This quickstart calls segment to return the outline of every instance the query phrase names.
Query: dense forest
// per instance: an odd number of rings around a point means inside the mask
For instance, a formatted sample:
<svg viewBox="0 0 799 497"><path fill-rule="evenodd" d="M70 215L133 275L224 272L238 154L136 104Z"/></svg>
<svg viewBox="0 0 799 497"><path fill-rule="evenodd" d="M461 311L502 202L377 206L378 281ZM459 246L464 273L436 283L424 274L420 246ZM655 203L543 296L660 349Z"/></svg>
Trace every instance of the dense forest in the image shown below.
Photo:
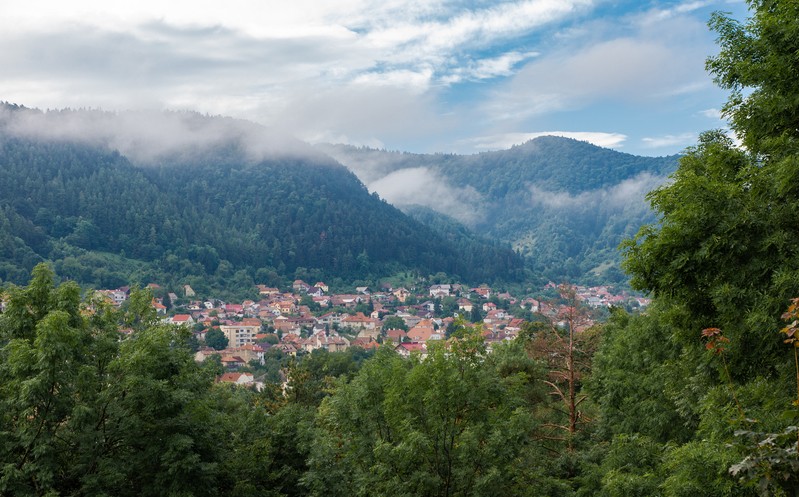
<svg viewBox="0 0 799 497"><path fill-rule="evenodd" d="M309 156L285 155L253 160L234 143L199 154L171 154L145 165L135 164L116 150L76 141L14 136L10 131L0 135L0 279L20 283L38 261L49 260L61 276L98 287L114 287L134 281L175 284L188 283L202 292L208 288L251 289L255 282L273 285L296 277L350 281L412 270L424 275L444 272L470 282L518 281L525 275L523 259L506 246L463 233L434 230L408 217L375 195L370 195L354 175L330 159L317 154ZM20 113L36 112L17 108Z"/></svg>
<svg viewBox="0 0 799 497"><path fill-rule="evenodd" d="M799 5L794 2L751 0L752 17L745 25L717 13L709 23L719 37L720 50L706 65L718 84L732 93L723 111L745 148L739 147L722 131L708 131L682 157L671 181L648 195L658 219L624 244L624 265L635 287L652 293L654 305L642 316L615 310L606 324L578 332L581 312L566 290L562 293L565 315L528 324L518 338L488 352L479 327L457 326L446 345L430 348L428 357L401 358L388 346L374 352L318 353L286 361L286 390L276 384L259 392L213 383L219 365L210 360L198 366L190 356L185 330L156 322L147 292L134 292L127 307L119 310L82 298L74 281L57 285L48 266L36 265L27 286L6 289L0 329L0 495L274 495L489 496L799 496L799 212L799 86L797 57Z"/></svg>
<svg viewBox="0 0 799 497"><path fill-rule="evenodd" d="M407 211L416 203L464 222L476 233L508 242L530 258L536 271L555 281L567 280L593 284L604 283L624 283L626 279L619 267L618 245L624 239L633 236L640 226L655 219L644 198L646 191L662 183L676 169L677 157L641 157L609 150L569 138L543 136L507 150L470 155L401 153L338 145L319 146L354 171L372 190L386 190L386 197ZM443 202L435 196L413 197L398 192L392 199L393 184L403 181L404 175L435 178L449 187L459 199L466 197L464 202Z"/></svg>

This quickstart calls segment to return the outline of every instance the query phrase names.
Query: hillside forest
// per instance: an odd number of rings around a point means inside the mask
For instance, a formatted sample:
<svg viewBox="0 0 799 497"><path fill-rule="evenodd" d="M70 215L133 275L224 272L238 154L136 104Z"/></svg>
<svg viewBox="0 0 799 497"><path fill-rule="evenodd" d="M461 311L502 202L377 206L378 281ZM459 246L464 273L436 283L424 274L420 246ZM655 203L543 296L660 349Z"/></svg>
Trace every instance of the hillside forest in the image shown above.
<svg viewBox="0 0 799 497"><path fill-rule="evenodd" d="M114 288L134 282L144 285L156 279L177 287L186 283L205 293L246 295L256 283L282 287L297 278L330 281L335 287L357 280L372 280L406 270L425 276L441 272L475 284L498 281L519 282L528 275L523 258L506 244L483 239L467 231L442 227L436 231L409 217L365 189L358 179L335 161L311 150L270 152L253 158L241 135L213 144L199 153L191 153L184 147L141 160L133 150L111 150L108 144L86 139L55 137L20 132L14 127L35 119L40 126L67 127L62 120L85 119L92 123L116 122L123 117L86 111L41 112L7 104L0 111L0 280L21 284L36 264L49 260L60 276L97 288ZM216 126L219 118L178 113L154 117L143 125L173 122L192 130Z"/></svg>
<svg viewBox="0 0 799 497"><path fill-rule="evenodd" d="M671 181L647 195L658 218L623 244L623 265L636 288L650 293L655 301L645 314L631 315L616 309L606 323L577 333L582 309L573 304L553 323L541 319L528 324L518 338L487 352L479 326L459 325L445 345L430 348L427 357L401 358L386 346L370 353L353 348L343 353L318 353L286 361L286 389L277 383L260 392L214 384L218 364L193 362L185 330L158 322L146 291L135 292L121 311L81 297L81 289L73 280L57 284L52 269L37 264L26 285L6 287L0 323L0 495L392 496L799 496L799 189L799 4L789 0L748 0L752 17L742 24L718 12L710 20L721 50L706 63L717 84L731 93L723 110L742 147L722 131L708 131L682 157Z"/></svg>
<svg viewBox="0 0 799 497"><path fill-rule="evenodd" d="M589 285L626 283L627 278L621 270L618 246L622 240L633 236L642 225L656 220L645 199L646 192L664 183L677 166L677 157L642 157L610 150L569 138L542 136L506 150L467 155L445 154L415 154L338 145L319 147L354 172L369 188L418 219L430 222L433 213L456 220L482 236L508 243L527 258L533 272L553 281L570 281Z"/></svg>

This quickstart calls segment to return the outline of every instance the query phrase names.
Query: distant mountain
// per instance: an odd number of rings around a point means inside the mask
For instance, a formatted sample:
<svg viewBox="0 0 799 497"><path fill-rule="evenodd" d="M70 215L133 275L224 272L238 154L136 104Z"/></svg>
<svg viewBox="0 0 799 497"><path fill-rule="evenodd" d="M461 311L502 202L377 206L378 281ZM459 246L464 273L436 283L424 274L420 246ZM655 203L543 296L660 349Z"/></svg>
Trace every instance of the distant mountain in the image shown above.
<svg viewBox="0 0 799 497"><path fill-rule="evenodd" d="M108 113L92 111L41 112L9 105L0 107L0 280L24 282L31 267L40 260L52 260L59 275L97 286L113 287L133 281L162 281L175 286L186 281L196 288L251 288L254 283L274 284L298 277L355 280L411 270L424 274L443 272L474 282L517 280L523 276L523 260L506 245L436 231L414 220L367 190L355 175L326 155L302 143L250 123L190 113Z"/></svg>
<svg viewBox="0 0 799 497"><path fill-rule="evenodd" d="M508 242L532 259L534 269L554 280L613 283L623 282L625 278L619 269L619 258L616 248L622 239L633 235L642 224L655 220L644 197L648 191L663 183L676 168L678 156L651 158L621 153L572 139L545 136L507 150L468 155L442 154L413 154L337 145L324 145L317 147L348 167L373 191L402 209L421 205L457 220L481 235Z"/></svg>

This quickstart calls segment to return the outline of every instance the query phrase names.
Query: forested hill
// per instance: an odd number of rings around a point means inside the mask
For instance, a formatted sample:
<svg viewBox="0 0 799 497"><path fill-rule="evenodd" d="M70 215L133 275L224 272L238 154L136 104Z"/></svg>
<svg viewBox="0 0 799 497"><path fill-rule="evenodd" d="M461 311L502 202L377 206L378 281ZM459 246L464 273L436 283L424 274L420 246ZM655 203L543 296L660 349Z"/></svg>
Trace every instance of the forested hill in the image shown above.
<svg viewBox="0 0 799 497"><path fill-rule="evenodd" d="M187 282L201 289L206 287L249 288L256 282L274 284L296 277L341 278L345 281L410 269L426 274L445 272L473 282L519 279L523 273L523 260L508 247L457 235L442 236L370 193L355 176L330 158L292 141L290 150L264 149L253 136L237 135L216 141L204 139L209 130L222 129L232 121L189 114L167 115L166 122L152 122L151 136L132 129L127 143L117 134L101 134L85 125L101 118L107 127L119 123L113 115L79 111L65 113L73 127L61 132L51 129L66 123L63 112L48 118L47 113L6 107L0 127L0 280L22 282L35 263L50 259L60 275L90 285L113 287L135 281ZM164 146L176 123L185 122L178 147ZM51 124L51 128L38 134L30 124ZM16 113L28 118L24 125L15 124ZM84 127L86 137L75 132L75 121ZM146 149L157 136L159 150Z"/></svg>
<svg viewBox="0 0 799 497"><path fill-rule="evenodd" d="M401 208L422 205L459 220L479 234L508 242L531 257L537 270L556 280L566 279L589 282L617 282L625 279L619 268L618 244L636 233L641 225L655 220L644 197L646 193L665 181L668 175L676 169L677 157L642 157L618 152L568 138L544 136L507 150L468 155L442 154L412 154L336 145L326 145L319 148L353 170L369 188Z"/></svg>

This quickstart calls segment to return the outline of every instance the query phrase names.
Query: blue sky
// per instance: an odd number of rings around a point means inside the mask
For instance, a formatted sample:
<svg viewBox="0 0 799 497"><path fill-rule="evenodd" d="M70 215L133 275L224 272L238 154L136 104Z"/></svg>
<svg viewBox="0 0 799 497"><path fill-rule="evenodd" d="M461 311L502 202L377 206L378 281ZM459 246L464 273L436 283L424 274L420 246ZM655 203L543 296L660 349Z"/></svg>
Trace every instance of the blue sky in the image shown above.
<svg viewBox="0 0 799 497"><path fill-rule="evenodd" d="M541 134L563 134L629 153L654 156L676 153L694 143L700 131L725 126L717 112L727 97L704 71L704 60L717 49L705 24L711 12L722 9L744 20L747 8L743 1L511 0L503 1L391 0L235 0L219 1L185 0L127 2L8 0L0 3L0 100L41 108L182 109L243 118L281 129L310 142L339 142L408 151L471 153L508 147Z"/></svg>

